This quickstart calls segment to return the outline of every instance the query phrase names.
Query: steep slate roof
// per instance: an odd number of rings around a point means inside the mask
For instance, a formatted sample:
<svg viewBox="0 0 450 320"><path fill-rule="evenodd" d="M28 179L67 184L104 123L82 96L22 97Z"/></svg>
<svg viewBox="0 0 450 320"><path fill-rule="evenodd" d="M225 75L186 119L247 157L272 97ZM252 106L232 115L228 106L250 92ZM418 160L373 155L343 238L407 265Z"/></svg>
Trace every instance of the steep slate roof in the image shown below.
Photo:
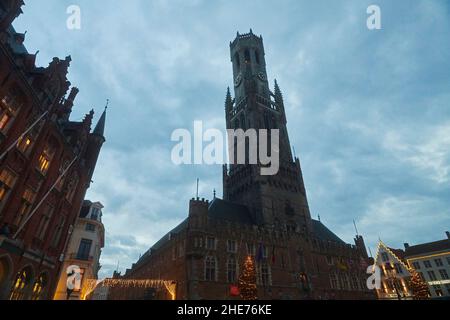
<svg viewBox="0 0 450 320"><path fill-rule="evenodd" d="M24 34L20 34L16 32L14 28L10 25L7 30L7 32L9 35L8 43L12 50L15 54L28 54L27 50L23 44L23 42L19 42L17 41L18 37L20 37L24 38L25 36Z"/></svg>
<svg viewBox="0 0 450 320"><path fill-rule="evenodd" d="M214 219L233 222L248 225L256 225L251 216L250 210L246 206L227 201L216 197L209 205L208 210L208 216ZM188 219L186 219L164 236L157 242L138 260L137 265L147 257L150 256L152 252L161 248L170 241L170 234L178 234L187 228ZM318 238L327 241L332 241L341 244L347 244L342 240L319 221L315 220L312 220L313 232Z"/></svg>
<svg viewBox="0 0 450 320"><path fill-rule="evenodd" d="M246 206L234 203L224 200L216 198L210 203L208 210L208 216L214 219L223 220L242 224L251 225L255 225L249 210Z"/></svg>
<svg viewBox="0 0 450 320"><path fill-rule="evenodd" d="M312 219L312 221L313 233L320 239L327 241L331 241L336 242L341 244L345 244L346 243L342 240L335 234L331 231L323 224L320 221Z"/></svg>
<svg viewBox="0 0 450 320"><path fill-rule="evenodd" d="M417 255L427 254L435 252L450 250L450 239L446 239L444 240L443 240L432 242L417 245L411 246L405 249L405 257L409 257Z"/></svg>

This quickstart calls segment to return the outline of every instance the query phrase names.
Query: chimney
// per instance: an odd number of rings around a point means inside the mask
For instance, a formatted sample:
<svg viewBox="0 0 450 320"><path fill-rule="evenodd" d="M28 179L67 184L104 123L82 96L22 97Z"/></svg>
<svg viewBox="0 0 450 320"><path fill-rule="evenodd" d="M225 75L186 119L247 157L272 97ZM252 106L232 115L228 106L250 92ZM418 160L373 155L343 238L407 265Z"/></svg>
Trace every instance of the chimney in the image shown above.
<svg viewBox="0 0 450 320"><path fill-rule="evenodd" d="M404 243L404 246L405 250L409 248L409 243Z"/></svg>
<svg viewBox="0 0 450 320"><path fill-rule="evenodd" d="M450 232L448 231L446 231L447 239L450 239Z"/></svg>

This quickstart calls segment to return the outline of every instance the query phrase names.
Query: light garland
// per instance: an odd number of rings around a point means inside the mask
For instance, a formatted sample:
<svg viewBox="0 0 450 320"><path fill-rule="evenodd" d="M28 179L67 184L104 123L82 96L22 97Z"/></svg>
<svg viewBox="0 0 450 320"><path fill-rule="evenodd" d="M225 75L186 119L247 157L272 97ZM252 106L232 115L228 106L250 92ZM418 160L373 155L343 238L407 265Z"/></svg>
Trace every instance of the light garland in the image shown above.
<svg viewBox="0 0 450 320"><path fill-rule="evenodd" d="M89 279L85 279L83 285L81 292L81 299L84 300L93 292L99 287L118 288L116 287L125 288L155 288L159 289L164 287L168 291L174 301L176 297L176 282L171 280L161 280L147 279L143 280L131 279L112 279L108 278L103 280Z"/></svg>

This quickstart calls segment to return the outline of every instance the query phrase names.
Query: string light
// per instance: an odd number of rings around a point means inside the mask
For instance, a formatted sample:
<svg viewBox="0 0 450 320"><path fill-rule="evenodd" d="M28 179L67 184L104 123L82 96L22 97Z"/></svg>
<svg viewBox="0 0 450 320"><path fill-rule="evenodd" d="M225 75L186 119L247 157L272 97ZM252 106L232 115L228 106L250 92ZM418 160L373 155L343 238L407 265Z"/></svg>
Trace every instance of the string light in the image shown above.
<svg viewBox="0 0 450 320"><path fill-rule="evenodd" d="M169 280L161 280L147 279L143 280L133 279L112 279L108 278L103 280L89 279L84 280L83 286L81 292L81 299L84 300L97 288L100 287L117 288L115 287L126 288L155 288L159 289L164 287L168 291L171 296L172 300L176 300L176 282Z"/></svg>

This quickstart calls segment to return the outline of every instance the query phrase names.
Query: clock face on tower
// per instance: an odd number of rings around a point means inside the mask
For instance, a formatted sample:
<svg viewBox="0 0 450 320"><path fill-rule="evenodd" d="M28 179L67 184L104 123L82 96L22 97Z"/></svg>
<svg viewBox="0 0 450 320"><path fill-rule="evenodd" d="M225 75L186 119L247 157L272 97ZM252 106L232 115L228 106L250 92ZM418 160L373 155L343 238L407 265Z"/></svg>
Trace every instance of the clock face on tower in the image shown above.
<svg viewBox="0 0 450 320"><path fill-rule="evenodd" d="M258 73L258 76L260 80L264 81L268 80L267 79L264 73L263 72L259 72L261 73Z"/></svg>
<svg viewBox="0 0 450 320"><path fill-rule="evenodd" d="M240 83L241 85L242 79L242 75L240 74L236 77L235 82L235 87L239 87Z"/></svg>

